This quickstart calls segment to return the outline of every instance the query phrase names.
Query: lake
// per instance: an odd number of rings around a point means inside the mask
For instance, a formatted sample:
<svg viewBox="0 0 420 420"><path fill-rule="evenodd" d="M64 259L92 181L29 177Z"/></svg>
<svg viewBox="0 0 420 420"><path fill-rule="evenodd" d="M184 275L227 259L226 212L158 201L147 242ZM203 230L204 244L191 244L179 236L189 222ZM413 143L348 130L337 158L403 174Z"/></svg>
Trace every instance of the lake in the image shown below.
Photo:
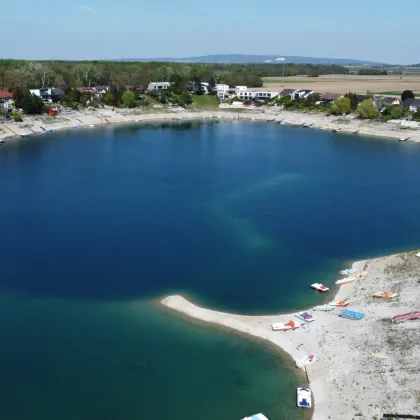
<svg viewBox="0 0 420 420"><path fill-rule="evenodd" d="M180 292L199 304L228 311L251 314L281 312L319 303L326 299L308 288L314 280L333 285L339 270L355 260L419 247L420 222L417 218L420 146L415 144L283 126L271 123L237 122L220 123L214 122L95 128L48 134L6 144L0 148L0 336L3 342L0 351L0 412L5 419L100 419L177 418L185 420L236 419L263 411L270 419L302 419L302 412L295 408L295 387L303 382L288 359L263 343L182 318L159 307L158 297Z"/></svg>

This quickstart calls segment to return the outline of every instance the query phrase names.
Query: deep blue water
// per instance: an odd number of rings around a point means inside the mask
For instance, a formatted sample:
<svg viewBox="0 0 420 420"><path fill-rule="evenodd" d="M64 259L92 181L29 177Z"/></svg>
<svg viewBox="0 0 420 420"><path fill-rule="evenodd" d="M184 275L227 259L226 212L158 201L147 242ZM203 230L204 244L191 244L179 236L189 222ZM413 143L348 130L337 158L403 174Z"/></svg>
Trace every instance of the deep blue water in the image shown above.
<svg viewBox="0 0 420 420"><path fill-rule="evenodd" d="M419 145L380 139L288 127L265 123L241 123L237 122L95 129L48 135L4 146L0 150L0 289L8 303L3 305L0 337L9 344L0 351L0 364L14 355L0 376L0 390L5 390L16 369L22 382L31 377L24 400L36 389L47 399L37 418L49 419L48 401L62 401L65 390L76 386L68 377L72 371L82 375L84 363L92 360L94 351L84 353L86 338L97 330L99 339L90 345L98 352L107 333L113 345L101 352L102 361L90 373L89 389L100 383L102 388L90 399L76 393L75 411L83 406L89 413L78 418L104 418L104 413L127 409L126 418L137 418L138 410L152 416L157 405L152 401L174 359L166 360L161 371L134 367L137 376L133 383L124 375L120 378L125 396L133 388L142 391L129 399L118 400L112 386L103 386L117 377L105 362L131 350L118 348L118 331L127 323L136 331L131 302L140 299L139 342L129 343L138 352L148 354L139 366L156 366L165 355L168 328L179 344L174 354L179 355L192 383L201 382L190 389L174 379L180 372L165 381L164 391L174 397L168 412L182 413L182 419L197 419L193 409L185 403L209 392L214 399L226 397L218 411L226 410L224 419L250 414L249 409L298 418L292 404L296 379L276 357L277 368L286 372L265 400L258 386L248 388L232 373L235 386L221 390L219 385L225 369L239 373L248 366L247 376L259 384L276 381L275 369L260 369L276 356L257 345L260 362L231 349L251 345L245 340L180 321L149 305L148 300L174 292L186 293L201 304L244 313L279 312L322 300L307 287L315 280L330 284L336 279L336 271L353 260L420 246L420 219L416 217L420 202ZM43 372L34 372L32 361L46 352L54 355L55 363L38 362L51 376L61 366L65 380L62 390L53 379L54 393L48 391L48 381L36 381ZM68 339L68 331L44 323L44 318L66 319L72 313L74 341ZM192 360L200 355L211 367L199 376ZM120 304L115 327L109 329L109 306ZM89 308L97 308L96 323L85 325L83 320ZM108 391L112 397L101 411L97 406ZM81 351L66 365L72 344ZM214 340L222 341L218 358L214 357ZM29 329L23 321L29 315L35 324ZM240 359L243 369L222 367L233 365ZM3 395L11 419L10 399ZM37 343L38 334L46 334L45 342ZM274 403L282 392L281 409ZM55 336L64 343L56 349ZM149 332L154 344L145 339ZM157 418L166 418L162 411Z"/></svg>

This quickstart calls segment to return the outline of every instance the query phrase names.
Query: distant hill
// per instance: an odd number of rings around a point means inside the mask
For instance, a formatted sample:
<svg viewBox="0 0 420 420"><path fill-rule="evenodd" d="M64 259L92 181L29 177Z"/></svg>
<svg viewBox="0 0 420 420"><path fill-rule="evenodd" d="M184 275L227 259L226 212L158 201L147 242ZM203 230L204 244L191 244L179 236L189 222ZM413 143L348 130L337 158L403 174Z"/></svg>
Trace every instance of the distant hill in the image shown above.
<svg viewBox="0 0 420 420"><path fill-rule="evenodd" d="M386 64L382 63L354 59L342 58L322 58L298 56L264 55L225 54L217 54L215 55L210 55L193 57L177 58L164 57L162 58L123 58L118 61L128 61L149 62L153 61L164 62L183 62L206 63L246 64L271 63L282 63L277 59L281 57L285 59L285 63L308 64L325 64L348 65L359 65L378 66Z"/></svg>

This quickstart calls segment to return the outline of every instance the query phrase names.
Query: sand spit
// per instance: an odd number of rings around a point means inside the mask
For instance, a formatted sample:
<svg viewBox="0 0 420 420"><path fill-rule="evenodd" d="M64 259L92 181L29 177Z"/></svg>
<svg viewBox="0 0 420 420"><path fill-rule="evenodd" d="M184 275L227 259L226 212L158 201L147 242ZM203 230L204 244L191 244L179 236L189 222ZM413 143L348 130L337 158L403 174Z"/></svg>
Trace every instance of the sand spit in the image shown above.
<svg viewBox="0 0 420 420"><path fill-rule="evenodd" d="M294 331L273 332L270 325L275 322L286 322L294 318L294 313L269 316L247 316L224 313L198 307L180 296L170 296L163 299L162 304L174 310L203 321L217 324L270 341L280 347L296 360L312 352L320 353L320 361L312 365L312 373L308 370L315 402L313 420L381 419L383 413L420 414L420 379L419 370L420 342L420 321L410 321L400 324L390 323L391 318L395 315L420 309L420 286L417 274L420 270L420 259L414 251L355 263L353 267L357 272L368 271L367 275L352 283L341 286L333 300L342 300L348 298L352 301L347 309L366 313L365 317L358 322L337 317L341 309L337 308L331 312L316 312L316 321ZM391 299L380 299L372 297L375 292L389 290L398 293L398 297ZM371 353L375 353L383 358L374 357ZM337 273L337 279L342 277Z"/></svg>
<svg viewBox="0 0 420 420"><path fill-rule="evenodd" d="M75 128L79 128L123 123L128 124L151 121L187 120L213 118L223 119L260 120L276 123L348 133L385 137L401 140L420 142L420 129L417 123L404 121L394 121L386 123L361 120L352 116L335 117L318 114L285 111L275 107L262 107L251 109L242 110L228 109L211 110L172 111L168 109L156 110L148 112L139 109L131 110L113 110L109 108L90 110L67 112L56 117L46 116L25 116L22 123L9 122L0 124L0 141L52 131Z"/></svg>

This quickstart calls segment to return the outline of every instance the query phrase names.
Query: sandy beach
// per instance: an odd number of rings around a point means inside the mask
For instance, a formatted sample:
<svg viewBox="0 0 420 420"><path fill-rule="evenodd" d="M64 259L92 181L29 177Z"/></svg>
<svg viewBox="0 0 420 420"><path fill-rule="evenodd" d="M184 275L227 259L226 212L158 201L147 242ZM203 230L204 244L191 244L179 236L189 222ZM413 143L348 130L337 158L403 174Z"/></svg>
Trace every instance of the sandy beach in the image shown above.
<svg viewBox="0 0 420 420"><path fill-rule="evenodd" d="M213 323L270 341L296 360L310 353L318 353L321 359L307 370L315 405L313 420L336 419L381 419L384 413L420 414L420 399L418 367L418 357L420 350L420 321L409 321L402 323L392 323L391 318L396 315L420 309L419 301L420 291L417 274L420 268L420 260L415 251L355 263L352 268L358 273L366 271L367 275L340 287L334 297L330 290L331 300L351 299L347 309L365 313L365 317L358 321L344 319L337 316L341 309L337 308L330 312L313 312L317 320L294 331L272 331L271 324L275 322L286 322L295 318L295 313L265 316L248 316L224 313L198 307L179 295L162 298L162 305L202 321ZM372 294L383 291L392 291L399 294L391 299L374 298ZM337 279L344 277L337 273ZM371 352L382 357L376 358Z"/></svg>
<svg viewBox="0 0 420 420"><path fill-rule="evenodd" d="M0 141L4 141L52 131L117 124L128 124L157 121L188 120L214 118L225 120L235 119L268 121L274 123L305 127L339 132L382 137L420 142L420 123L405 121L378 122L359 119L352 115L339 117L322 114L294 112L282 110L277 107L261 107L250 109L233 109L221 108L214 110L193 110L175 111L168 109L158 109L146 112L139 109L132 110L104 108L99 109L67 112L55 117L45 115L39 116L24 116L24 121L20 123L10 122L0 124Z"/></svg>

